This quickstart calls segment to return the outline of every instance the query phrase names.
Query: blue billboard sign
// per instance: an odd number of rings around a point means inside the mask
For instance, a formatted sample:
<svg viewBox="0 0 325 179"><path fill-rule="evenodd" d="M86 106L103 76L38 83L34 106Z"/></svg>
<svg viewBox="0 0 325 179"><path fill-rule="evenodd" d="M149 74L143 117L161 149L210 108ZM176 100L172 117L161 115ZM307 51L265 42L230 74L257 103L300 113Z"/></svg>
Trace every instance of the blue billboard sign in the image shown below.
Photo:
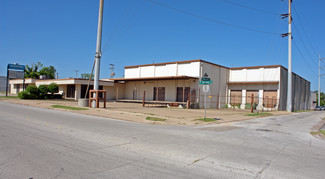
<svg viewBox="0 0 325 179"><path fill-rule="evenodd" d="M13 70L23 70L24 71L25 70L25 66L24 65L12 64L8 64L8 70L12 69Z"/></svg>

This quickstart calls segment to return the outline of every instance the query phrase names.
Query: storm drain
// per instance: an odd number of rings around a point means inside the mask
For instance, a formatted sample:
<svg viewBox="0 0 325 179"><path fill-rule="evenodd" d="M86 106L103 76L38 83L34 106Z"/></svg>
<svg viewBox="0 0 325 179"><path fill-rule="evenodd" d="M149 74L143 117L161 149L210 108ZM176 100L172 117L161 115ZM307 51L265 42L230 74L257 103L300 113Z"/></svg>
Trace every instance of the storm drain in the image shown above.
<svg viewBox="0 0 325 179"><path fill-rule="evenodd" d="M272 132L272 130L266 129L256 129L256 131L271 132Z"/></svg>

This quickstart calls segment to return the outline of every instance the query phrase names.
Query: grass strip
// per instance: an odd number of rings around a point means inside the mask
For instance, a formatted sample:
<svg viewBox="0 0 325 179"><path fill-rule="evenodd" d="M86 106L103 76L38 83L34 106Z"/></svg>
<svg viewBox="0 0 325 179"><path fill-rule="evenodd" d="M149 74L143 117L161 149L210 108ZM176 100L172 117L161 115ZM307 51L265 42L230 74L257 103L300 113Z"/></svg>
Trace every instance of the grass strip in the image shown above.
<svg viewBox="0 0 325 179"><path fill-rule="evenodd" d="M211 118L201 118L197 119L194 120L197 120L207 122L217 121L215 120L217 119Z"/></svg>
<svg viewBox="0 0 325 179"><path fill-rule="evenodd" d="M146 117L146 120L155 121L166 121L166 119L154 117Z"/></svg>
<svg viewBox="0 0 325 179"><path fill-rule="evenodd" d="M246 116L269 116L273 114L270 113L253 113L249 114L246 114Z"/></svg>
<svg viewBox="0 0 325 179"><path fill-rule="evenodd" d="M14 99L17 99L19 97L17 96L0 96L0 98Z"/></svg>
<svg viewBox="0 0 325 179"><path fill-rule="evenodd" d="M320 133L324 135L325 135L325 130L319 130Z"/></svg>
<svg viewBox="0 0 325 179"><path fill-rule="evenodd" d="M51 107L56 108L66 109L73 110L88 110L88 108L73 107L61 105L51 105Z"/></svg>

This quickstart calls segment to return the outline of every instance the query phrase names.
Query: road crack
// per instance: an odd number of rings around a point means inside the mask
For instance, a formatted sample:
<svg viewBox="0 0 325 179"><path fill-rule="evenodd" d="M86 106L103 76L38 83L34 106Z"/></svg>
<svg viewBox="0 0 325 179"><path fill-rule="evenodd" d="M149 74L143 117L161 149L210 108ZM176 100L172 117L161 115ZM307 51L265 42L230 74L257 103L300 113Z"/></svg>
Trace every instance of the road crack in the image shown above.
<svg viewBox="0 0 325 179"><path fill-rule="evenodd" d="M289 146L287 145L285 146L272 158L268 161L266 163L263 167L257 174L255 178L260 178L264 171L269 168L277 157Z"/></svg>

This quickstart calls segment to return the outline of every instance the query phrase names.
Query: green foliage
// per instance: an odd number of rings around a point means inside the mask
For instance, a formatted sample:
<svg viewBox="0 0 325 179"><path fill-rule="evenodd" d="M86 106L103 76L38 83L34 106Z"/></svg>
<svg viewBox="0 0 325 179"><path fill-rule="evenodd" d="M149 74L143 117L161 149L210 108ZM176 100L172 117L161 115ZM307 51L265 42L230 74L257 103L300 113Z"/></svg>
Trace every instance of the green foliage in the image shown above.
<svg viewBox="0 0 325 179"><path fill-rule="evenodd" d="M18 96L0 96L0 98L14 99L18 98Z"/></svg>
<svg viewBox="0 0 325 179"><path fill-rule="evenodd" d="M325 95L322 91L320 94L320 106L325 106ZM314 91L316 92L316 100L318 106L318 91Z"/></svg>
<svg viewBox="0 0 325 179"><path fill-rule="evenodd" d="M89 79L90 77L90 75L92 80L94 77L93 73L92 75L89 74L91 73L83 73L82 75L81 73L81 78L84 79Z"/></svg>
<svg viewBox="0 0 325 179"><path fill-rule="evenodd" d="M221 108L228 108L228 104L226 104Z"/></svg>
<svg viewBox="0 0 325 179"><path fill-rule="evenodd" d="M88 108L73 107L61 105L51 105L51 107L56 108L66 109L73 110L88 110Z"/></svg>
<svg viewBox="0 0 325 179"><path fill-rule="evenodd" d="M35 86L37 85L29 85L26 89L26 90L29 94L38 95L39 95L39 92L37 87Z"/></svg>
<svg viewBox="0 0 325 179"><path fill-rule="evenodd" d="M154 117L146 117L146 120L157 121L166 121L166 119Z"/></svg>
<svg viewBox="0 0 325 179"><path fill-rule="evenodd" d="M38 79L40 74L39 73L39 67L40 69L43 65L42 63L38 62L36 64L32 63L31 66L27 65L26 64L25 73L25 78L31 78Z"/></svg>
<svg viewBox="0 0 325 179"><path fill-rule="evenodd" d="M26 91L23 91L18 93L18 97L21 99L31 99L31 95Z"/></svg>
<svg viewBox="0 0 325 179"><path fill-rule="evenodd" d="M48 86L48 90L53 96L54 93L58 93L58 85L56 83L52 83Z"/></svg>
<svg viewBox="0 0 325 179"><path fill-rule="evenodd" d="M39 99L40 98L39 95L35 94L32 94L26 91L23 91L18 93L18 97L21 99Z"/></svg>
<svg viewBox="0 0 325 179"><path fill-rule="evenodd" d="M48 87L45 85L41 85L38 87L38 91L43 95L47 94L48 90Z"/></svg>
<svg viewBox="0 0 325 179"><path fill-rule="evenodd" d="M50 66L48 67L43 67L39 72L40 75L45 75L50 79L55 79L56 68L55 70L54 66Z"/></svg>
<svg viewBox="0 0 325 179"><path fill-rule="evenodd" d="M35 63L37 64L32 63L29 67L29 65L26 65L25 72L25 78L30 78L39 79L40 75L45 75L50 79L55 79L56 68L55 70L54 66L44 67L43 68L43 64L39 62Z"/></svg>

